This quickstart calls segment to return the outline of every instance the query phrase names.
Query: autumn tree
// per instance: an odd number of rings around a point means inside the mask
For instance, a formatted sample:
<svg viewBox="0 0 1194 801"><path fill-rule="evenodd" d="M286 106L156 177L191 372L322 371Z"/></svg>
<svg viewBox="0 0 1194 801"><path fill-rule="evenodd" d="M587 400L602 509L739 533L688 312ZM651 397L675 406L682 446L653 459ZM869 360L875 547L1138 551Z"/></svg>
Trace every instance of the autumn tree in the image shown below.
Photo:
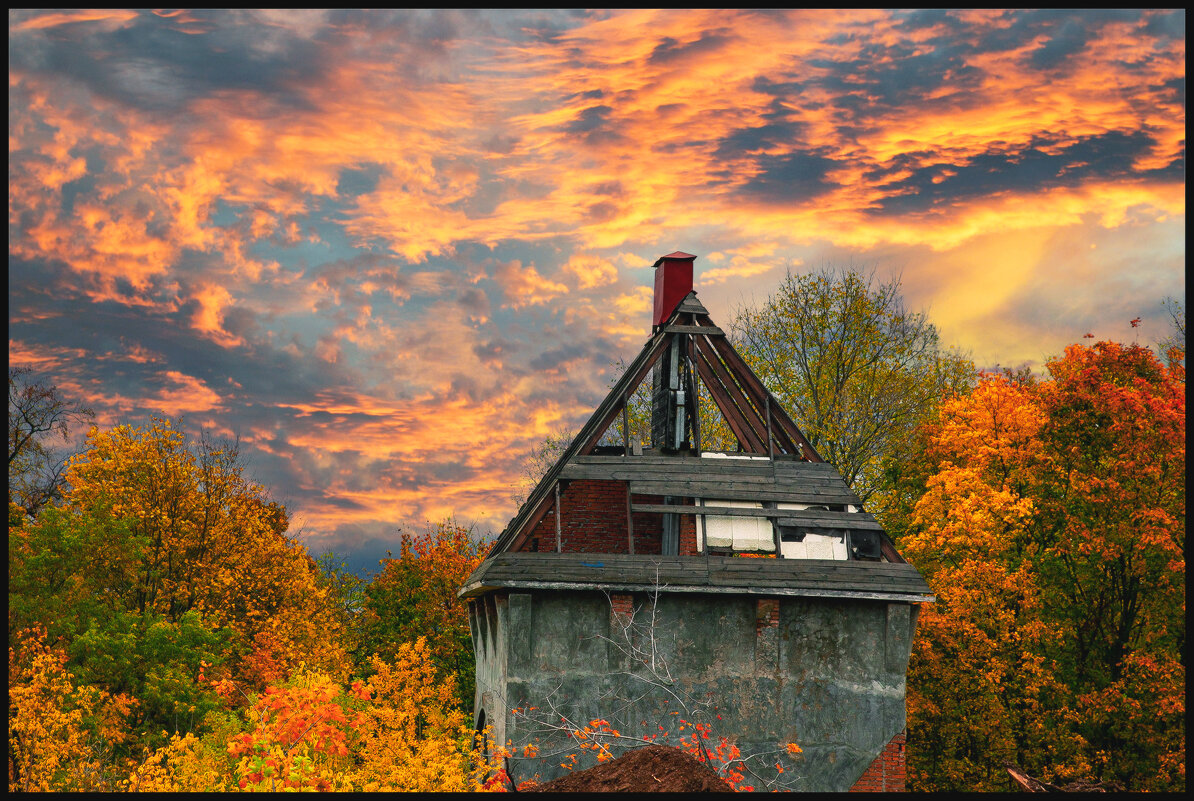
<svg viewBox="0 0 1194 801"><path fill-rule="evenodd" d="M9 497L32 515L59 496L69 452L52 444L54 440L69 442L71 429L94 420L94 412L86 406L62 397L57 388L41 379L36 379L30 367L9 367L8 444L8 467Z"/></svg>
<svg viewBox="0 0 1194 801"><path fill-rule="evenodd" d="M213 681L221 695L231 699L244 697L245 703L232 703L224 714L210 716L212 725L206 734L174 737L133 769L123 786L135 791L276 791L312 790L457 792L477 788L479 756L471 750L471 728L467 715L460 709L452 676L439 680L425 637L397 646L392 662L370 657L370 679L345 683L317 670L300 669L285 681L251 694L229 679Z"/></svg>
<svg viewBox="0 0 1194 801"><path fill-rule="evenodd" d="M375 654L387 661L395 657L400 647L424 637L440 681L454 676L462 708L471 711L475 684L475 662L466 605L457 599L456 592L485 556L489 545L474 536L471 527L463 527L450 518L413 536L403 531L399 556L382 560L382 569L365 588L358 661L362 663Z"/></svg>
<svg viewBox="0 0 1194 801"><path fill-rule="evenodd" d="M9 791L91 791L115 789L114 778L109 770L112 749L128 737L123 721L137 702L128 695L110 693L79 681L67 670L68 658L61 648L47 641L45 629L25 630L9 642L9 700L8 723Z"/></svg>
<svg viewBox="0 0 1194 801"><path fill-rule="evenodd" d="M287 536L286 510L269 500L262 489L245 479L235 448L219 447L204 438L190 444L170 421L156 420L148 427L121 426L109 432L91 430L86 451L71 460L61 501L30 520L14 504L10 506L9 551L9 642L39 629L65 656L64 668L79 682L114 696L128 696L138 701L124 720L130 748L159 745L163 730L185 733L199 729L220 701L198 678L206 670L232 676L254 691L287 678L301 663L343 677L348 668L338 612L329 601L330 591L302 547Z"/></svg>
<svg viewBox="0 0 1194 801"><path fill-rule="evenodd" d="M909 755L914 787L941 790L1005 788L1002 766L1009 760L1052 782L1092 777L1138 789L1184 788L1184 621L1185 441L1184 372L1164 367L1147 348L1102 342L1090 347L1074 346L1048 364L1049 377L986 375L972 394L945 402L939 420L923 428L924 489L898 539L902 552L922 571L938 599L923 612L909 672Z"/></svg>
<svg viewBox="0 0 1194 801"><path fill-rule="evenodd" d="M855 269L825 269L817 273L787 276L765 302L738 310L730 326L735 347L789 413L818 453L835 467L864 503L883 486L883 457L900 449L918 425L930 418L939 401L958 390L968 388L975 370L968 359L941 346L938 333L925 314L905 308L899 278L881 283Z"/></svg>
<svg viewBox="0 0 1194 801"><path fill-rule="evenodd" d="M268 498L262 488L246 479L235 444L218 445L205 438L190 444L172 421L155 418L148 427L119 426L107 433L92 429L87 450L72 460L62 507L68 512L122 521L142 548L132 581L121 588L125 607L142 615L152 613L176 622L191 610L200 613L212 627L229 626L250 654L243 666L259 670L288 670L302 661L340 675L347 667L334 610L328 600L328 589L319 585L317 565L300 544L286 535L289 523L285 509Z"/></svg>
<svg viewBox="0 0 1194 801"><path fill-rule="evenodd" d="M1073 346L1047 365L1053 380L1042 385L1041 405L1048 415L1040 437L1050 457L1042 473L1035 530L1048 620L1063 636L1064 650L1056 655L1068 684L1082 691L1076 703L1087 723L1079 728L1096 753L1095 768L1101 774L1145 788L1162 759L1176 760L1184 739L1184 726L1172 722L1177 703L1184 708L1184 691L1176 697L1141 676L1174 681L1184 673L1185 633L1185 381L1181 365L1165 368L1148 348L1102 341L1090 347Z"/></svg>

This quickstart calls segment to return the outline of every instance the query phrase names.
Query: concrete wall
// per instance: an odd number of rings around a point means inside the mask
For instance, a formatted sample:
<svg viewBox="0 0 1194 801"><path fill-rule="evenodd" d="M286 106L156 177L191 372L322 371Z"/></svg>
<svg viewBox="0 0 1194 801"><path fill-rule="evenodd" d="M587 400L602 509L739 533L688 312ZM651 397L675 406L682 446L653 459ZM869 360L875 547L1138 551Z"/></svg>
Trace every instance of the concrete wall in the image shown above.
<svg viewBox="0 0 1194 801"><path fill-rule="evenodd" d="M543 719L558 721L562 714L581 722L604 717L623 733L652 734L663 724L676 737L676 701L653 683L655 674L635 662L620 645L646 648L653 643L657 661L677 680L673 689L706 713L694 717L714 724L714 736L727 736L745 753L799 743L804 754L781 775L788 790L849 791L905 725L905 676L916 616L911 604L874 601L711 594L660 594L653 610L649 594L609 596L599 592L536 591L492 594L469 602L477 657L476 714L492 724L494 740L519 746L537 739L543 758L515 760L511 767L519 780L538 773L544 781L564 773L553 750L576 753L575 743L532 732L529 722L510 713L516 707L537 706ZM635 624L656 620L652 629L637 624L626 634L623 627L633 607Z"/></svg>

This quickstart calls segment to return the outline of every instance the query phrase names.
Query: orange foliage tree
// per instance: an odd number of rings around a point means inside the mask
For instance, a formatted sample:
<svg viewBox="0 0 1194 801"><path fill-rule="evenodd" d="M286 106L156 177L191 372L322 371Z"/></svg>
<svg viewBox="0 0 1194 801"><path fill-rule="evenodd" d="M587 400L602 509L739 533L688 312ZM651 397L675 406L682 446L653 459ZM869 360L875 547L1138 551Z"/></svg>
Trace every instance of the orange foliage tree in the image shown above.
<svg viewBox="0 0 1194 801"><path fill-rule="evenodd" d="M403 532L399 557L382 560L382 570L366 588L362 618L358 626L361 640L358 649L358 661L367 667L367 660L375 654L384 659L394 659L400 646L424 637L440 680L454 676L461 706L471 712L475 683L475 665L466 605L457 599L456 592L484 558L489 545L473 536L471 529L446 520L413 537Z"/></svg>
<svg viewBox="0 0 1194 801"><path fill-rule="evenodd" d="M128 737L124 721L136 701L126 695L112 695L96 687L77 683L73 674L66 670L67 656L63 650L47 644L44 630L28 629L9 647L9 791L112 790L107 769L113 747Z"/></svg>
<svg viewBox="0 0 1194 801"><path fill-rule="evenodd" d="M1090 347L1074 346L1048 365L1049 379L987 374L971 395L946 402L939 421L925 429L921 494L907 520L898 526L902 551L925 575L939 600L923 611L909 675L909 754L912 782L922 789L1006 789L1005 762L1012 761L1051 781L1093 777L1138 789L1184 788L1184 615L1185 435L1184 372L1161 365L1147 348L1103 342Z"/></svg>
<svg viewBox="0 0 1194 801"><path fill-rule="evenodd" d="M201 791L224 790L462 791L478 788L485 771L471 748L471 725L456 701L452 678L437 682L430 648L423 637L397 647L395 661L371 660L374 676L368 681L356 681L347 686L323 672L299 669L285 682L245 696L248 703L233 706L203 737L177 735L133 770L124 786L138 791ZM232 700L245 691L237 683L226 679L215 682L220 693Z"/></svg>

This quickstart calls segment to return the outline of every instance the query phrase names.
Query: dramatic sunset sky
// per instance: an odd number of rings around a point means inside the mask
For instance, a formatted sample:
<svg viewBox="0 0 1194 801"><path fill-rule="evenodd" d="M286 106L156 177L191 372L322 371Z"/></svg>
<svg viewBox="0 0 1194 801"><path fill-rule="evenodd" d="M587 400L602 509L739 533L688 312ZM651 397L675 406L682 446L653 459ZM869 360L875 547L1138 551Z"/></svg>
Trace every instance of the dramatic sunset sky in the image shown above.
<svg viewBox="0 0 1194 801"><path fill-rule="evenodd" d="M742 12L736 11L498 12L144 11L9 11L9 358L95 407L100 426L182 415L185 429L239 437L251 474L293 513L293 527L315 553L334 547L373 564L404 528L449 516L496 534L516 509L511 497L526 452L551 431L578 426L602 398L616 358L633 358L649 334L653 261L674 249L696 254L695 287L714 320L727 325L737 307L764 299L785 273L849 263L902 279L907 304L927 311L947 344L969 351L979 365L1040 366L1085 335L1151 344L1169 333L1164 298L1184 299L1185 12L1178 11Z"/></svg>

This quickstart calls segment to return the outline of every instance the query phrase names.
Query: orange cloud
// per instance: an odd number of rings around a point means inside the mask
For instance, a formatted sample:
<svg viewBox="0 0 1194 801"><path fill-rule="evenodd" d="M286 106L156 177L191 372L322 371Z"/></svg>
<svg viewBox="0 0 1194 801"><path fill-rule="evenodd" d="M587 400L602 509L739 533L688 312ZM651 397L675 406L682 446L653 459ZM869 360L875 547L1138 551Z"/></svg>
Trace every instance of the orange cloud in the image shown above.
<svg viewBox="0 0 1194 801"><path fill-rule="evenodd" d="M563 284L547 280L531 265L524 267L517 259L499 264L494 272L494 278L502 289L507 301L502 307L516 309L531 305L542 304L557 296L568 292L568 288Z"/></svg>
<svg viewBox="0 0 1194 801"><path fill-rule="evenodd" d="M14 30L20 31L42 29L77 22L101 22L114 23L116 27L139 16L139 12L127 10L100 9L102 10L83 10L59 13L50 13L28 19L14 26Z"/></svg>

